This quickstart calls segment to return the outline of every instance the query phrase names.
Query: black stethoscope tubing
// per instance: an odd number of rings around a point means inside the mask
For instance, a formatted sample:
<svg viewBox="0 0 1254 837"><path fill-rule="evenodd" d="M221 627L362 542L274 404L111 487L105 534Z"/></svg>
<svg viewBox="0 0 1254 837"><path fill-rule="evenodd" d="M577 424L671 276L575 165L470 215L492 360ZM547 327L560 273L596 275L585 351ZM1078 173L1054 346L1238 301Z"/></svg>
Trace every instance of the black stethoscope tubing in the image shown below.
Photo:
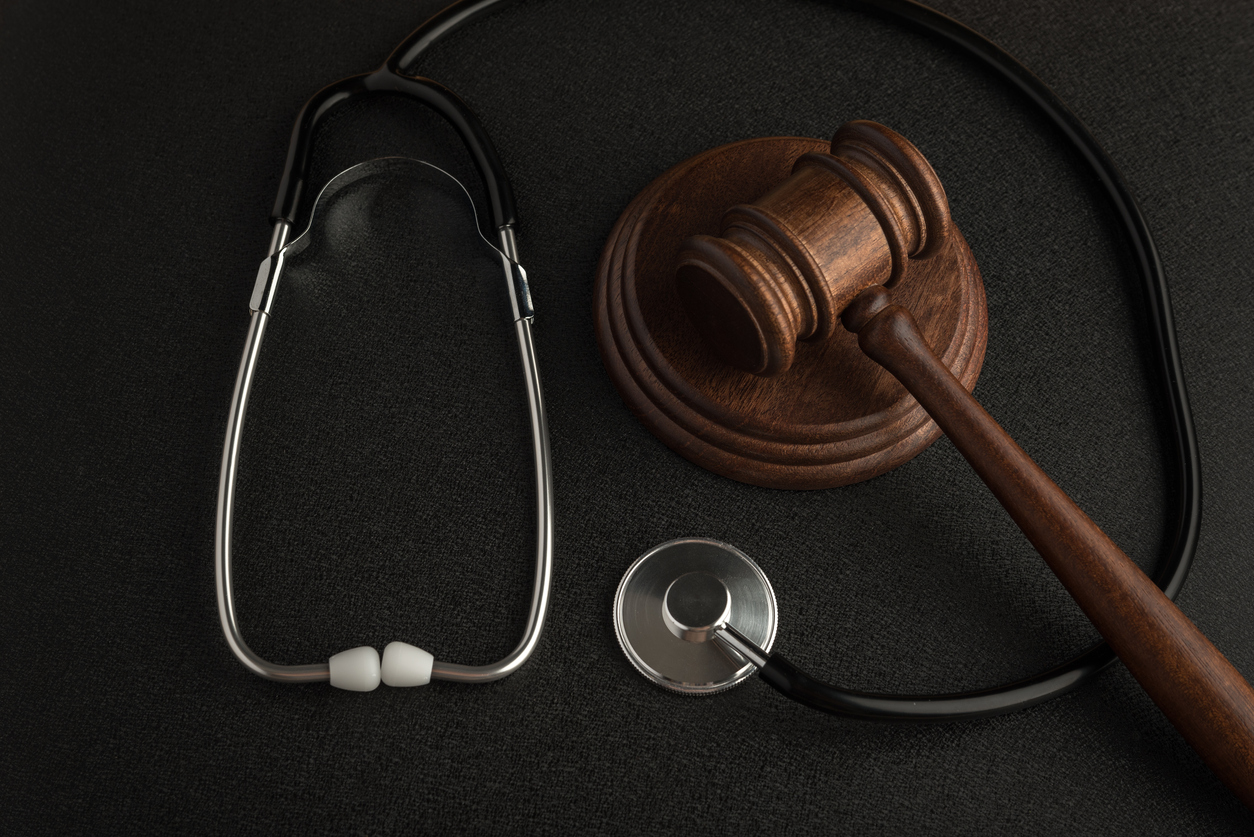
<svg viewBox="0 0 1254 837"><path fill-rule="evenodd" d="M511 185L492 141L473 112L451 91L434 80L404 74L402 59L410 53L417 54L411 45L426 46L435 41L423 42L422 35L431 29L434 23L455 7L450 7L427 22L398 47L383 66L373 72L345 78L320 90L301 109L294 125L284 169L271 219L273 224L283 220L294 225L309 168L315 131L330 112L347 101L378 93L402 94L435 110L455 128L469 151L487 190L494 227L499 229L516 224L516 208ZM458 24L466 22L468 16L461 16Z"/></svg>
<svg viewBox="0 0 1254 837"><path fill-rule="evenodd" d="M1166 278L1150 231L1115 164L1079 120L1045 84L1000 47L960 23L912 0L856 0L842 4L888 17L939 38L980 61L1028 97L1063 134L1088 165L1112 203L1133 252L1148 306L1148 327L1161 394L1168 404L1168 528L1161 561L1152 577L1169 598L1174 598L1182 587L1197 548L1201 513L1200 455L1187 397ZM272 220L294 222L309 165L313 134L323 118L340 103L367 94L386 92L403 94L436 110L459 132L484 180L496 228L512 227L517 221L512 190L494 146L474 113L455 95L440 83L405 72L433 45L465 24L518 0L461 0L442 10L413 32L375 72L345 79L319 91L301 110L294 128ZM989 689L942 695L885 695L843 690L805 675L780 655L772 653L759 675L784 695L814 708L842 716L881 721L935 721L992 716L1031 706L1071 690L1116 659L1107 644L1100 641L1071 660L1032 677Z"/></svg>

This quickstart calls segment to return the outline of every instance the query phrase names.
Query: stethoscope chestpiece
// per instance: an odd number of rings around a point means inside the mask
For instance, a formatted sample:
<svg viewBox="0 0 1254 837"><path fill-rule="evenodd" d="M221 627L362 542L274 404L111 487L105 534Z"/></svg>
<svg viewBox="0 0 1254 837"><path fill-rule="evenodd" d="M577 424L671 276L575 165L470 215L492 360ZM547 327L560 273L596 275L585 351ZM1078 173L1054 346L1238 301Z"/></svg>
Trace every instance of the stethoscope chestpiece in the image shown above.
<svg viewBox="0 0 1254 837"><path fill-rule="evenodd" d="M713 638L717 629L728 624L763 651L770 651L777 628L777 607L774 592L764 573L752 559L731 545L708 539L684 538L657 545L638 558L627 571L618 587L613 608L616 636L631 664L651 681L666 688L690 695L711 694L729 689L753 674L757 666Z"/></svg>

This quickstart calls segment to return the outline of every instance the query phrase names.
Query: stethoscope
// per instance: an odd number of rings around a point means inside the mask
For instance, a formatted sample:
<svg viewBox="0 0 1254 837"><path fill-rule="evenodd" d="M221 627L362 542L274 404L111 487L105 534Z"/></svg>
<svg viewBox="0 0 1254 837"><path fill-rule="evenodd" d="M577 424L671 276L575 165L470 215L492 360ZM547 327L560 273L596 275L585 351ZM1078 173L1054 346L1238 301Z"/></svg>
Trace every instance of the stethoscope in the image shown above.
<svg viewBox="0 0 1254 837"><path fill-rule="evenodd" d="M411 34L377 71L341 80L318 92L299 112L272 217L274 228L267 257L259 271L250 306L251 319L230 409L219 490L216 535L216 576L220 620L230 648L250 671L273 680L296 682L326 680L342 688L365 691L383 683L397 686L420 685L432 679L487 683L516 671L534 651L547 613L552 567L552 485L545 417L531 332L532 310L525 272L519 267L514 231L517 220L510 183L481 123L461 100L439 83L405 73L433 44L475 19L516 0L460 0L437 14ZM314 132L326 115L343 102L375 93L397 93L432 107L456 129L473 158L488 195L527 388L535 467L537 530L536 571L530 612L522 639L511 654L490 666L469 666L438 662L427 652L401 641L388 645L382 657L368 645L342 652L325 663L297 666L273 665L255 654L243 640L233 603L230 550L235 478L244 414L260 347L283 268L310 161ZM992 716L1030 706L1069 691L1116 658L1101 641L1068 662L1024 680L977 691L943 695L885 695L844 690L804 674L772 649L778 618L775 595L764 572L751 558L728 543L687 537L660 545L639 556L624 576L614 599L613 616L617 638L631 663L654 683L681 692L700 695L729 689L755 672L786 696L828 713L871 720L930 721ZM1063 134L1089 167L1111 201L1134 254L1149 306L1148 325L1171 431L1168 468L1171 474L1169 538L1153 580L1173 599L1182 586L1197 545L1200 520L1200 461L1185 389L1165 277L1150 232L1114 164L1081 123L1046 86L1003 50L968 28L911 0L860 0L851 4L924 30L972 56L1023 92Z"/></svg>

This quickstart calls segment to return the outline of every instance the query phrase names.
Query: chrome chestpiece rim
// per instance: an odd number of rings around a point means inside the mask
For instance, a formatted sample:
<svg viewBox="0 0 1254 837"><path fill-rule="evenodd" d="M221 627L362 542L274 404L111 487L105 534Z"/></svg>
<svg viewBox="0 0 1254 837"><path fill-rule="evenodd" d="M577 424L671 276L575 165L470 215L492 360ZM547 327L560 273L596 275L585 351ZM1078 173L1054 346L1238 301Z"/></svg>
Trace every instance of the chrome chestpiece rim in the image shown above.
<svg viewBox="0 0 1254 837"><path fill-rule="evenodd" d="M714 629L728 623L762 649L769 652L777 629L777 607L774 592L763 571L746 554L727 544L703 538L683 538L658 545L639 557L628 569L617 590L613 610L615 629L620 646L635 668L648 679L668 689L691 695L712 694L731 688L755 672L756 667L713 640Z"/></svg>

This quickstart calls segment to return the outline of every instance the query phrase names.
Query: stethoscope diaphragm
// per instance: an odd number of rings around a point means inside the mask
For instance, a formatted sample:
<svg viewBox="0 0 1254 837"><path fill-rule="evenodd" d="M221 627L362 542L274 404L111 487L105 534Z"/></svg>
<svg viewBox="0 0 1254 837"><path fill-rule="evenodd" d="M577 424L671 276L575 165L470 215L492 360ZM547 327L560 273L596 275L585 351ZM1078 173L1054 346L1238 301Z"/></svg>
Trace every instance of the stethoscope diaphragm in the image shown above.
<svg viewBox="0 0 1254 837"><path fill-rule="evenodd" d="M613 613L617 639L633 666L651 681L666 688L690 695L713 694L733 687L755 672L756 666L713 638L714 629L727 623L765 652L770 650L777 628L777 607L774 592L764 573L752 559L731 545L708 539L686 537L661 544L641 555L626 572L615 595Z"/></svg>

